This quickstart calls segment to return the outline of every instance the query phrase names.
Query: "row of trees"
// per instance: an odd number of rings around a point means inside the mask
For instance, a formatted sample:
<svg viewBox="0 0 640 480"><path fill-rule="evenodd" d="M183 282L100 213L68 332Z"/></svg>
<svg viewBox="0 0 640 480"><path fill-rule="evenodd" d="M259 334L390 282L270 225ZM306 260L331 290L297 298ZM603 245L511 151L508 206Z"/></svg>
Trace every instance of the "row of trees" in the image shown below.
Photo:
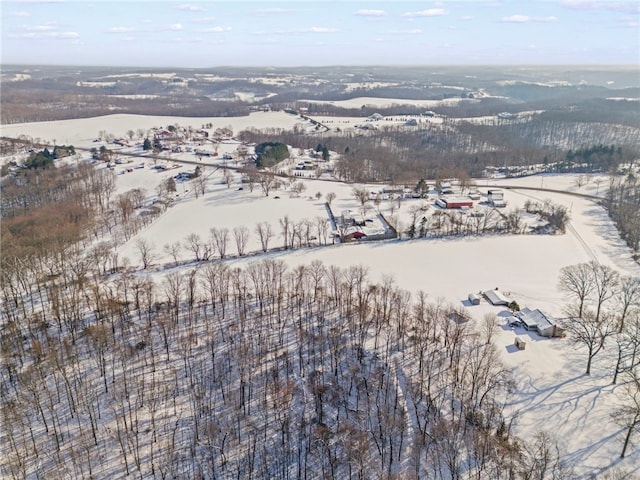
<svg viewBox="0 0 640 480"><path fill-rule="evenodd" d="M162 251L171 257L175 265L181 264L185 250L190 256L192 261L203 262L218 259L224 259L234 255L240 257L257 252L248 250L252 237L252 232L259 241L260 252L265 253L270 250L277 249L284 250L314 246L321 246L329 244L330 228L328 221L325 217L318 217L314 220L304 219L297 221L291 220L287 215L279 220L278 229L266 221L257 223L252 231L246 226L238 226L231 229L224 227L212 227L209 232L209 236L205 238L196 233L188 234L182 243L178 241L164 245ZM137 239L135 243L139 261L145 270L157 261L159 254L155 246L149 239ZM275 238L280 238L281 243L275 247L274 242Z"/></svg>

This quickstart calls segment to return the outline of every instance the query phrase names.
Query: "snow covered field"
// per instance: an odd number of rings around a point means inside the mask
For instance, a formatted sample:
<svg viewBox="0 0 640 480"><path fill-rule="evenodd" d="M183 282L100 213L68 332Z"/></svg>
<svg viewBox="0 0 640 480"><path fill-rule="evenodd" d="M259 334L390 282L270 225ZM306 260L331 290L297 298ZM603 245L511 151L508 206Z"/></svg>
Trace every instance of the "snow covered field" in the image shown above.
<svg viewBox="0 0 640 480"><path fill-rule="evenodd" d="M414 100L371 97L358 97L347 100L331 101L301 100L311 103L325 103L344 108L360 108L364 105L368 107L376 107L380 108L398 105L410 105L419 107L432 108L437 106L450 105L456 105L462 102L477 102L477 100L470 99L454 98L439 100Z"/></svg>
<svg viewBox="0 0 640 480"><path fill-rule="evenodd" d="M567 301L557 287L559 270L565 266L594 260L614 268L622 275L640 276L640 270L603 208L588 200L556 193L509 189L505 194L509 208L523 205L527 199L542 201L549 199L568 208L571 218L570 227L565 235L527 235L405 240L350 244L268 253L269 257L283 260L292 267L319 259L327 265L365 265L374 281L382 280L384 275L391 275L400 287L412 292L425 291L432 300L440 298L466 309L477 322L489 311L504 317L505 308L492 306L483 301L478 307L465 304L468 293L498 288L517 300L521 307L539 308L556 317L561 317ZM494 339L503 360L514 371L517 387L510 398L505 399L508 411L515 416L516 434L527 440L540 428L553 433L558 439L567 459L582 477L597 476L610 467L621 467L631 471L640 471L640 450L632 448L624 460L618 459L624 432L609 417L622 388L612 386L608 356L614 353L607 351L596 357L591 377L583 375L587 355L569 339L547 339L502 325ZM247 251L259 250L259 242L252 229L259 222L270 222L276 235L272 241L273 248L282 245L278 224L285 215L293 221L326 217L324 201L328 192L335 192L334 213L359 207L352 193L354 185L301 178L307 189L298 197L283 189L264 197L258 186L253 192L238 189L241 184L237 175L231 188L223 184L221 171L210 174L205 195L195 199L187 183L177 185L177 203L153 223L121 246L120 253L136 262L136 240L143 238L154 244L158 255L158 276L166 273L162 264L169 261L168 255L162 253L162 245L183 240L191 232L207 237L211 228L246 227L252 232ZM257 113L242 118L208 118L148 117L133 115L117 115L89 119L2 126L2 135L16 137L21 134L87 147L102 129L122 136L126 130L173 124L200 126L211 121L215 128L229 126L236 132L244 128L291 128L301 120L292 114L278 113ZM606 179L594 179L578 188L575 175L545 175L516 179L490 180L492 185L540 187L602 195L606 189ZM152 194L160 180L175 173L140 169L117 177L119 193L134 188L145 188ZM526 338L527 350L515 351L512 347L516 335ZM253 258L226 260L234 266L244 266ZM485 190L489 180L478 180L478 187ZM404 216L408 207L404 204L399 210ZM359 107L367 99L357 99ZM232 237L229 250L234 250Z"/></svg>

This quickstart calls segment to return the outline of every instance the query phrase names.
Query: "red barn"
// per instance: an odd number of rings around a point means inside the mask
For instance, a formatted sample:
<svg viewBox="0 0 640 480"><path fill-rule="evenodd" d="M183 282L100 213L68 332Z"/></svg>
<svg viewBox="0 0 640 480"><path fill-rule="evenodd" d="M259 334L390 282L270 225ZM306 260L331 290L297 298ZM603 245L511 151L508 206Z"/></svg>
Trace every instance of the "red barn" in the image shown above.
<svg viewBox="0 0 640 480"><path fill-rule="evenodd" d="M436 200L436 205L442 207L440 208L453 209L469 208L473 207L473 201L468 197L462 197L442 196Z"/></svg>

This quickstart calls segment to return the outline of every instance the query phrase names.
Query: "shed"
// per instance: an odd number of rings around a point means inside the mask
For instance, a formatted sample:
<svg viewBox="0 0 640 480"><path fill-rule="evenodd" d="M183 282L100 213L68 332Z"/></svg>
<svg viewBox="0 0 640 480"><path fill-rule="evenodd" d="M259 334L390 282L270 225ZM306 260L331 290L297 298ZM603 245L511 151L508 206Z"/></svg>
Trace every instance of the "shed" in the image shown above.
<svg viewBox="0 0 640 480"><path fill-rule="evenodd" d="M479 296L478 295L474 293L470 293L468 296L468 298L469 302L473 305L479 305L481 300Z"/></svg>
<svg viewBox="0 0 640 480"><path fill-rule="evenodd" d="M484 291L483 294L492 305L500 306L501 305L508 305L511 301L505 296L497 289Z"/></svg>
<svg viewBox="0 0 640 480"><path fill-rule="evenodd" d="M523 341L520 337L516 337L514 343L515 346L520 350L524 350L526 347L526 342Z"/></svg>

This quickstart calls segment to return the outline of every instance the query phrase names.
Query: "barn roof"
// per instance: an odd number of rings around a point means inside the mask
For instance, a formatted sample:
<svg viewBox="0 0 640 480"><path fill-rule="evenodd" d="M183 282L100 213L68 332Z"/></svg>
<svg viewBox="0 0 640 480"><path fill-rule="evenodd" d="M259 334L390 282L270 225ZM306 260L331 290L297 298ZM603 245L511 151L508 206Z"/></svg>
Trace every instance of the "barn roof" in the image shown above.
<svg viewBox="0 0 640 480"><path fill-rule="evenodd" d="M494 290L488 290L484 292L485 297L489 300L491 304L496 305L508 305L511 301L498 290L496 289Z"/></svg>

